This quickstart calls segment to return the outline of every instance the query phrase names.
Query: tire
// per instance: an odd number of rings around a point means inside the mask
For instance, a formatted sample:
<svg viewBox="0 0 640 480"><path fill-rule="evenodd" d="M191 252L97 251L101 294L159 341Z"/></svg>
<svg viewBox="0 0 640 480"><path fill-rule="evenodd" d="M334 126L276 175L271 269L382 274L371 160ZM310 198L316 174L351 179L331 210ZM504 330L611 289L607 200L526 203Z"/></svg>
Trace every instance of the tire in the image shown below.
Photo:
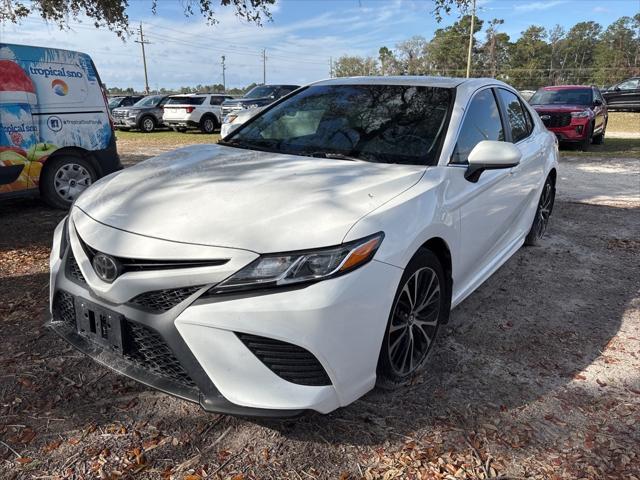
<svg viewBox="0 0 640 480"><path fill-rule="evenodd" d="M211 116L206 116L201 119L200 124L200 128L203 133L208 134L213 134L215 130L219 127L217 119Z"/></svg>
<svg viewBox="0 0 640 480"><path fill-rule="evenodd" d="M605 137L606 131L606 122L601 133L593 137L593 144L600 145L604 144Z"/></svg>
<svg viewBox="0 0 640 480"><path fill-rule="evenodd" d="M540 244L540 241L546 231L551 214L553 209L555 197L555 183L549 175L546 180L542 190L536 210L535 216L530 231L525 239L525 245L530 246L535 246Z"/></svg>
<svg viewBox="0 0 640 480"><path fill-rule="evenodd" d="M589 123L587 127L587 131L586 134L584 138L580 143L580 150L587 152L589 148L591 143L593 130L593 123Z"/></svg>
<svg viewBox="0 0 640 480"><path fill-rule="evenodd" d="M76 198L89 186L96 181L98 177L96 171L89 161L79 156L66 155L62 155L48 160L45 165L45 169L40 180L40 187L43 200L52 207L62 209L68 209Z"/></svg>
<svg viewBox="0 0 640 480"><path fill-rule="evenodd" d="M394 299L380 353L377 370L377 386L386 389L392 389L409 384L412 380L424 370L430 352L435 341L440 324L448 319L450 307L450 293L442 265L435 254L427 249L421 249L410 261L402 276ZM415 292L417 280L418 302L411 299L416 298ZM411 307L417 303L418 307Z"/></svg>
<svg viewBox="0 0 640 480"><path fill-rule="evenodd" d="M120 131L124 131L126 132L130 131L130 128L128 127L116 127L116 129Z"/></svg>
<svg viewBox="0 0 640 480"><path fill-rule="evenodd" d="M146 115L140 119L138 127L142 132L146 133L150 133L154 131L157 127L156 120L151 115Z"/></svg>

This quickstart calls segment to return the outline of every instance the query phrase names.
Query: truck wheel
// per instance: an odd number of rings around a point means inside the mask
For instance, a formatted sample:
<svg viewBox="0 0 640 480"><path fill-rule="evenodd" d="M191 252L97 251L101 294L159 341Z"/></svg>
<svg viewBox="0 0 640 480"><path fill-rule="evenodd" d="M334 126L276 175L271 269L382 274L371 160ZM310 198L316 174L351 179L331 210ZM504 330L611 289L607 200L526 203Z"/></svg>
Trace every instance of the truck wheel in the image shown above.
<svg viewBox="0 0 640 480"><path fill-rule="evenodd" d="M604 144L605 135L606 131L606 122L601 133L593 137L593 144L600 145Z"/></svg>
<svg viewBox="0 0 640 480"><path fill-rule="evenodd" d="M41 195L46 203L55 208L64 209L68 209L78 196L93 183L97 180L97 174L91 163L82 157L69 155L62 155L46 161L45 169L40 180Z"/></svg>
<svg viewBox="0 0 640 480"><path fill-rule="evenodd" d="M155 119L151 116L147 115L142 118L139 124L139 129L145 133L149 133L154 131L156 127L156 123Z"/></svg>
<svg viewBox="0 0 640 480"><path fill-rule="evenodd" d="M210 116L207 116L202 119L200 123L200 128L203 133L208 134L212 134L218 126L218 124L217 120Z"/></svg>
<svg viewBox="0 0 640 480"><path fill-rule="evenodd" d="M591 143L593 130L593 124L589 123L586 130L584 139L580 142L580 150L587 152Z"/></svg>

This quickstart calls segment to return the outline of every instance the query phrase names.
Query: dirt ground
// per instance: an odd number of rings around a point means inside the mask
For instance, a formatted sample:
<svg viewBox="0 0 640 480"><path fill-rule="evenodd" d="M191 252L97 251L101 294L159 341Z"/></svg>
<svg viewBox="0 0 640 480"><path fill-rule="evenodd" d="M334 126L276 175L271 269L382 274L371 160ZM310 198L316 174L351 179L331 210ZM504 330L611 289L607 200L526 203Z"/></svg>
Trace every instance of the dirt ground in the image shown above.
<svg viewBox="0 0 640 480"><path fill-rule="evenodd" d="M562 160L556 205L547 235L540 247L522 249L457 309L435 348L428 372L415 385L392 393L375 390L350 406L325 416L312 414L290 421L257 421L204 413L199 407L140 386L85 359L44 327L48 298L48 256L52 230L63 215L34 200L0 203L0 479L121 478L198 480L202 478L259 479L442 479L446 478L557 479L640 479L640 159L585 157L567 155ZM126 164L134 163L156 152L121 139L120 150Z"/></svg>

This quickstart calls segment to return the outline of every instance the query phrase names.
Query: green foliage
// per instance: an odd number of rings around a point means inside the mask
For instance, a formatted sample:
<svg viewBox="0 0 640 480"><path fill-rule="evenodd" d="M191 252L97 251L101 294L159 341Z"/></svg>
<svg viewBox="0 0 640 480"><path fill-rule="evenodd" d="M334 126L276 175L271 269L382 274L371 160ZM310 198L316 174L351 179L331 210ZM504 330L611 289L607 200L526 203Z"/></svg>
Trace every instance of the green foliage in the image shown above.
<svg viewBox="0 0 640 480"><path fill-rule="evenodd" d="M61 28L66 28L70 19L76 19L80 16L87 16L94 22L95 27L106 27L113 31L119 36L124 36L129 30L129 21L126 11L130 0L1 0L0 5L0 21L7 21L17 23L32 13L38 14L44 19L56 24ZM271 20L270 8L277 0L181 0L182 4L186 16L201 15L211 24L217 24L215 6L226 7L233 7L237 16L247 21L261 25L263 20ZM160 4L159 0L151 0L150 4L152 12L155 14Z"/></svg>
<svg viewBox="0 0 640 480"><path fill-rule="evenodd" d="M521 89L536 89L542 85L565 84L594 84L602 86L610 85L631 76L640 75L640 13L632 17L621 17L604 30L596 21L578 22L566 32L561 26L555 26L548 31L540 26L534 25L528 27L514 43L506 33L499 31L505 21L501 19L493 19L486 24L483 41L479 42L475 35L473 39L471 75L477 77L489 77L501 79ZM415 36L396 45L394 50L384 46L379 49L378 58L350 56L340 57L335 65L336 76L367 75L439 75L459 77L465 76L471 15L462 15L453 25L436 30L430 40L420 36ZM462 7L468 3L450 0L436 4ZM474 25L474 34L483 30L483 21L476 18Z"/></svg>

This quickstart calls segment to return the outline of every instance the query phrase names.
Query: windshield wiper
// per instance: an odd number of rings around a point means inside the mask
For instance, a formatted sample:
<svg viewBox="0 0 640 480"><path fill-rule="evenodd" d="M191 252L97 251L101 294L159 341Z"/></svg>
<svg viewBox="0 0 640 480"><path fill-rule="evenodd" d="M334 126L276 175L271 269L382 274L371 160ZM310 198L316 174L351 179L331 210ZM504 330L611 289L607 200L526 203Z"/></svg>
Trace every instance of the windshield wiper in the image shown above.
<svg viewBox="0 0 640 480"><path fill-rule="evenodd" d="M309 153L301 153L301 155L309 156L313 157L322 158L342 160L359 162L364 161L358 158L340 153L332 152L311 152Z"/></svg>

